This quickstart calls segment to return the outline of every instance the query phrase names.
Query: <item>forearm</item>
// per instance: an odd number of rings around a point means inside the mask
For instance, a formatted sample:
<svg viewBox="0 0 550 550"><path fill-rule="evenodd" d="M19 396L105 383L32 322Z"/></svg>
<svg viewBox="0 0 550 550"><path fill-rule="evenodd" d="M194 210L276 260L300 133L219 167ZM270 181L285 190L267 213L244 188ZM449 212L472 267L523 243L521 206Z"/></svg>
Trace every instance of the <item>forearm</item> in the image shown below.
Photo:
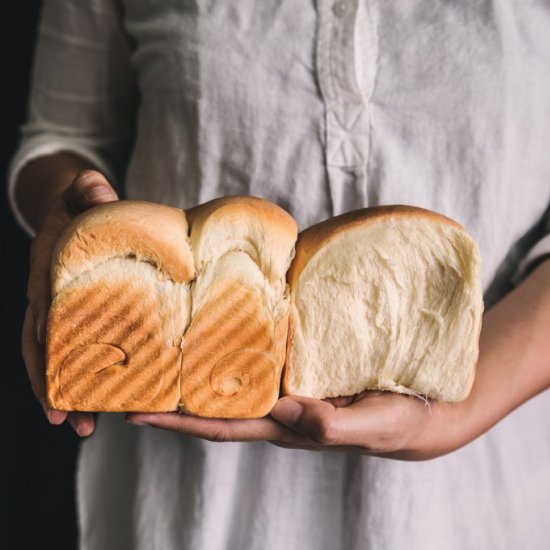
<svg viewBox="0 0 550 550"><path fill-rule="evenodd" d="M52 155L44 156L35 159L26 164L19 174L16 186L16 193L15 198L19 209L25 219L35 230L40 228L45 214L54 199L69 186L78 172L88 168L93 170L94 166L88 161L72 152L61 152Z"/></svg>
<svg viewBox="0 0 550 550"><path fill-rule="evenodd" d="M480 355L474 385L468 399L460 405L465 412L463 437L466 442L485 432L514 409L535 395L550 387L550 259L545 259L519 286L485 314L480 342Z"/></svg>

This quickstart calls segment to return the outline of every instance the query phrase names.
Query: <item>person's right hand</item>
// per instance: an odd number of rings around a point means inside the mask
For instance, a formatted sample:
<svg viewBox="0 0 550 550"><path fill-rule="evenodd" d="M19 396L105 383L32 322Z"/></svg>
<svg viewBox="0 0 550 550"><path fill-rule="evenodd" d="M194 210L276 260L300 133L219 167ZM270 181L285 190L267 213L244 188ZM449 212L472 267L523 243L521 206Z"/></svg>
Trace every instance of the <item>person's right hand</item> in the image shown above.
<svg viewBox="0 0 550 550"><path fill-rule="evenodd" d="M117 193L102 174L93 170L82 170L75 178L69 187L53 200L31 246L30 269L27 291L29 303L25 316L22 333L22 353L34 394L41 404L50 423L58 425L67 420L79 436L89 436L94 430L94 418L92 413L56 411L47 406L45 386L45 351L47 318L51 299L50 273L53 250L62 231L76 215L96 205L117 200Z"/></svg>

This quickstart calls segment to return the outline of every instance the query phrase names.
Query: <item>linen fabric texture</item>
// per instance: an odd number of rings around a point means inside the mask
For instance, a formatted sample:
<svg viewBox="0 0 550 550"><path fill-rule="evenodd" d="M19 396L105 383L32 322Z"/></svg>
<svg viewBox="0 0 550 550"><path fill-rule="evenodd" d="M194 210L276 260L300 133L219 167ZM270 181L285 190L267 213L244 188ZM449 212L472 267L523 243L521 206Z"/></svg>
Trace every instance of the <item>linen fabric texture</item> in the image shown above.
<svg viewBox="0 0 550 550"><path fill-rule="evenodd" d="M166 1L53 0L44 3L38 33L28 117L8 177L13 210L24 230L33 233L15 204L14 187L19 170L31 159L58 151L74 151L107 175L126 198L148 200L184 208L227 194L249 194L267 198L288 210L303 227L354 208L393 203L416 205L441 212L463 224L480 245L483 262L482 280L487 308L520 281L532 263L550 252L549 220L550 188L550 7L546 1L443 2L395 0L313 0ZM436 549L549 548L548 515L550 508L550 392L544 392L515 411L482 437L450 455L426 462L410 463L337 453L287 450L263 442L219 444L156 429L128 426L120 414L99 415L96 432L82 443L77 474L81 550L339 549Z"/></svg>

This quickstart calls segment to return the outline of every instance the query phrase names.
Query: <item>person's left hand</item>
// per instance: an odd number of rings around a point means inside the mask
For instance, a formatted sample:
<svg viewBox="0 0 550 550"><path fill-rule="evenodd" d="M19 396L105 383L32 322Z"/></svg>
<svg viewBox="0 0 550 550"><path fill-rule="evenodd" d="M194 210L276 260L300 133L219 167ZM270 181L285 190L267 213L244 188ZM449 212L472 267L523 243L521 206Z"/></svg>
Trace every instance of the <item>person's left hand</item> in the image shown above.
<svg viewBox="0 0 550 550"><path fill-rule="evenodd" d="M127 413L127 421L132 424L150 426L179 432L218 442L265 440L282 447L312 450L332 450L374 455L407 460L420 460L436 457L460 446L460 422L463 408L460 403L455 405L425 401L415 397L380 391L365 391L355 397L320 400L303 397L285 397L279 400L268 417L257 419L214 419L202 418L176 413L147 414L139 413Z"/></svg>

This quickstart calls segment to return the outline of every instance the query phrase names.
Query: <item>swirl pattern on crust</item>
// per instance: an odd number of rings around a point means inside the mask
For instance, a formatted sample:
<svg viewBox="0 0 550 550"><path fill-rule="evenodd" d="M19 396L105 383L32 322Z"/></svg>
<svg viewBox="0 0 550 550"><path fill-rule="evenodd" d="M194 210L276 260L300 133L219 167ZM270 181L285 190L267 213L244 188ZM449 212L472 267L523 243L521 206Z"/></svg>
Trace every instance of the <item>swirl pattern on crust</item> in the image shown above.
<svg viewBox="0 0 550 550"><path fill-rule="evenodd" d="M176 410L179 399L178 383L181 364L180 340L167 341L163 317L173 315L172 306L160 297L170 295L175 297L181 295L180 285L164 282L157 285L169 285L164 292L135 277L128 280L108 281L99 276L95 284L70 288L57 296L50 309L47 346L48 362L47 377L48 399L51 406L60 410L105 411L155 411Z"/></svg>
<svg viewBox="0 0 550 550"><path fill-rule="evenodd" d="M181 381L182 404L185 411L191 414L208 417L254 418L267 415L278 397L282 362L278 346L286 336L287 317L282 318L277 324L266 313L259 290L234 283L210 287L207 297L199 311L195 314L183 342L183 365Z"/></svg>

